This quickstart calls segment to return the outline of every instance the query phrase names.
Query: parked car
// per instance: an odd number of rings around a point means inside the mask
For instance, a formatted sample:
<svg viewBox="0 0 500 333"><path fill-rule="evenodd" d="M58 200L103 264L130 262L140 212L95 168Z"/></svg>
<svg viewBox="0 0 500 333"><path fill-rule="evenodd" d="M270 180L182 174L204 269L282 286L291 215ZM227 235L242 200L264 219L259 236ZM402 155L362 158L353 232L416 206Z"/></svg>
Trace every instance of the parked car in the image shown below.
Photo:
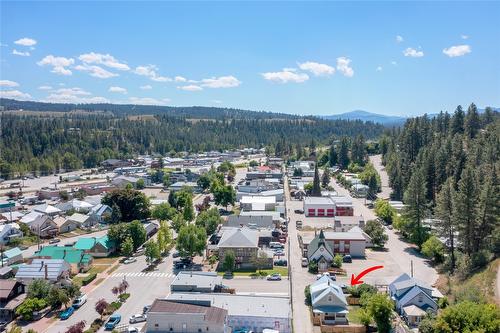
<svg viewBox="0 0 500 333"><path fill-rule="evenodd" d="M135 327L131 326L129 326L126 331L128 333L139 333L139 329Z"/></svg>
<svg viewBox="0 0 500 333"><path fill-rule="evenodd" d="M281 274L278 273L274 273L270 275L267 275L267 280L270 281L280 281L281 279Z"/></svg>
<svg viewBox="0 0 500 333"><path fill-rule="evenodd" d="M346 263L352 263L352 259L351 255L344 255L343 258L343 262Z"/></svg>
<svg viewBox="0 0 500 333"><path fill-rule="evenodd" d="M302 258L301 265L303 267L307 267L309 263L307 258Z"/></svg>
<svg viewBox="0 0 500 333"><path fill-rule="evenodd" d="M129 264L137 261L138 260L134 257L130 257L130 258L125 259L123 263L125 264Z"/></svg>
<svg viewBox="0 0 500 333"><path fill-rule="evenodd" d="M61 312L60 316L59 316L61 320L65 320L67 319L74 313L75 309L74 307L70 306L65 310L62 312Z"/></svg>
<svg viewBox="0 0 500 333"><path fill-rule="evenodd" d="M114 315L111 315L105 325L105 329L108 330L113 330L121 320L121 315L117 314L112 314Z"/></svg>
<svg viewBox="0 0 500 333"><path fill-rule="evenodd" d="M129 318L129 322L130 324L142 322L146 321L147 317L147 315L143 313L144 314L137 314L133 315Z"/></svg>
<svg viewBox="0 0 500 333"><path fill-rule="evenodd" d="M277 250L274 252L274 256L285 256L285 252L281 250Z"/></svg>
<svg viewBox="0 0 500 333"><path fill-rule="evenodd" d="M53 238L55 239L50 239L49 242L49 244L52 244L59 243L61 240L57 238Z"/></svg>
<svg viewBox="0 0 500 333"><path fill-rule="evenodd" d="M174 258L178 258L180 255L178 251L174 251L176 252L173 252L172 257Z"/></svg>
<svg viewBox="0 0 500 333"><path fill-rule="evenodd" d="M298 220L296 222L296 227L299 229L303 228L302 227L302 221Z"/></svg>
<svg viewBox="0 0 500 333"><path fill-rule="evenodd" d="M146 314L151 309L151 305L147 305L143 307L143 314Z"/></svg>
<svg viewBox="0 0 500 333"><path fill-rule="evenodd" d="M297 209L293 211L297 214L304 214L304 210L302 209Z"/></svg>
<svg viewBox="0 0 500 333"><path fill-rule="evenodd" d="M274 265L277 266L287 266L287 260L283 259L278 260L274 261Z"/></svg>
<svg viewBox="0 0 500 333"><path fill-rule="evenodd" d="M136 251L133 255L134 256L139 256L145 253L145 248L141 248L137 250Z"/></svg>
<svg viewBox="0 0 500 333"><path fill-rule="evenodd" d="M87 295L85 294L81 294L81 295L74 299L73 302L72 306L75 308L79 308L80 307L84 304L86 303L87 299Z"/></svg>

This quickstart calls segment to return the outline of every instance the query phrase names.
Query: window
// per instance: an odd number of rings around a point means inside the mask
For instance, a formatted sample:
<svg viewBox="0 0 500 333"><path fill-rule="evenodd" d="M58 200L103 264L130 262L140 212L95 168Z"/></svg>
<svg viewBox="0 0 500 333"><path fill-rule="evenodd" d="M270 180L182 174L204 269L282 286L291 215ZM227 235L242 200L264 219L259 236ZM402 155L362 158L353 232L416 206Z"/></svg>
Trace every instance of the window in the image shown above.
<svg viewBox="0 0 500 333"><path fill-rule="evenodd" d="M170 327L169 331L173 331L173 329L174 328ZM157 324L154 326L159 326Z"/></svg>
<svg viewBox="0 0 500 333"><path fill-rule="evenodd" d="M418 300L419 303L422 303L423 301L423 296L421 295L419 295Z"/></svg>
<svg viewBox="0 0 500 333"><path fill-rule="evenodd" d="M202 331L201 327L200 329L199 327L198 332L200 332L201 333Z"/></svg>

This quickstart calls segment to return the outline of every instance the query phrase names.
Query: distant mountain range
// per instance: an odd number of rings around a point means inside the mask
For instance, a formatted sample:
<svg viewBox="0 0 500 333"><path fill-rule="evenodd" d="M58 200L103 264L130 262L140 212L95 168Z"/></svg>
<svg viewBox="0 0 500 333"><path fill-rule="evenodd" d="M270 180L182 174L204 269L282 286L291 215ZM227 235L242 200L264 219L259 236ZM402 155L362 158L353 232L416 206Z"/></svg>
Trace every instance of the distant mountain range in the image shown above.
<svg viewBox="0 0 500 333"><path fill-rule="evenodd" d="M398 116L392 116L373 113L362 110L354 110L354 111L333 115L321 116L322 118L332 120L339 120L337 119L346 120L355 120L368 121L381 124L387 126L397 126L402 124L406 121L408 117ZM486 110L483 108L478 108L478 113L482 113ZM493 111L500 112L500 108L492 107ZM433 114L428 114L429 117L434 117L438 115L438 113Z"/></svg>
<svg viewBox="0 0 500 333"><path fill-rule="evenodd" d="M373 113L361 110L355 110L353 111L335 115L321 116L325 119L335 120L339 119L344 120L355 120L370 121L375 123L379 123L383 125L398 125L403 123L406 121L406 117L395 116L391 116Z"/></svg>

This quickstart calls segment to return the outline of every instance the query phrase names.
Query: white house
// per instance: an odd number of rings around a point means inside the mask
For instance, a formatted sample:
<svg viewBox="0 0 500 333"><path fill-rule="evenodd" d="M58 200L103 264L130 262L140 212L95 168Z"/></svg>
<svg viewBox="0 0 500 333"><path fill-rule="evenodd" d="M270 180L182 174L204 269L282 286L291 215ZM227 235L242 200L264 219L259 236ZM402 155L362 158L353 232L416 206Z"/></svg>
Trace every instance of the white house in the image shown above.
<svg viewBox="0 0 500 333"><path fill-rule="evenodd" d="M326 243L324 234L322 229L317 237L315 237L310 243L308 247L307 257L309 262L313 261L317 263L319 271L323 271L327 270L331 263L333 262L334 254L333 250L328 243Z"/></svg>
<svg viewBox="0 0 500 333"><path fill-rule="evenodd" d="M19 224L15 223L8 223L0 225L0 244L4 245L9 243L12 239L20 237L24 236L23 235L23 233L20 228Z"/></svg>
<svg viewBox="0 0 500 333"><path fill-rule="evenodd" d="M317 325L344 325L348 324L348 320L347 316L348 312L348 304L341 287L337 285L327 276L323 276L310 285L311 299L313 314L313 322Z"/></svg>

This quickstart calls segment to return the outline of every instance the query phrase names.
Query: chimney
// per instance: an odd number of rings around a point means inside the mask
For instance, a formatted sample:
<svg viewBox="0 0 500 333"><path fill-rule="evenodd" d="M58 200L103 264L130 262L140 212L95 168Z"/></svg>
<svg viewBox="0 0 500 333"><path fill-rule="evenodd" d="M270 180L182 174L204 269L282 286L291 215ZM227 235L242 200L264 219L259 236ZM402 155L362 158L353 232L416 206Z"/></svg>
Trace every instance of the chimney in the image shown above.
<svg viewBox="0 0 500 333"><path fill-rule="evenodd" d="M41 263L40 272L43 268L44 266L44 262L42 259Z"/></svg>
<svg viewBox="0 0 500 333"><path fill-rule="evenodd" d="M44 266L45 270L44 272L45 274L45 280L48 280L48 265L46 265Z"/></svg>

